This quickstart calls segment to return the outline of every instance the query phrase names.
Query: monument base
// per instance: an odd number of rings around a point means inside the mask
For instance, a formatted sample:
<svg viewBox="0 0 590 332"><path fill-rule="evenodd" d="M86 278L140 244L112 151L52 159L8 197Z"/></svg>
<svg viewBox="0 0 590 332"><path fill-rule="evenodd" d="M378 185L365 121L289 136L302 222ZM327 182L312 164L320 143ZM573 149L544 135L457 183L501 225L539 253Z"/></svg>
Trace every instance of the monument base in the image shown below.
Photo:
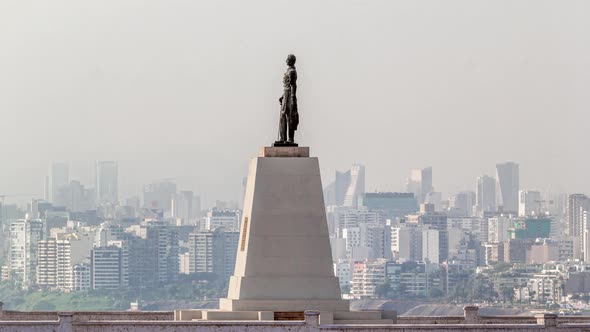
<svg viewBox="0 0 590 332"><path fill-rule="evenodd" d="M175 310L175 321L267 321L304 320L304 311L235 311L213 310L189 310ZM321 325L332 324L395 324L397 321L397 313L394 311L380 311L376 310L366 311L346 311L320 311L319 322Z"/></svg>
<svg viewBox="0 0 590 332"><path fill-rule="evenodd" d="M304 312L310 310L320 312L320 324L382 324L393 323L392 315L381 311L350 311L349 300L342 300L338 278L334 276L333 266L318 158L309 156L309 148L294 145L280 146L260 148L260 156L251 160L249 169L235 270L229 282L227 298L220 299L219 310L179 310L175 316L175 320L304 320Z"/></svg>
<svg viewBox="0 0 590 332"><path fill-rule="evenodd" d="M222 298L220 301L220 310L231 311L280 311L295 312L308 310L327 311L333 312L340 311L348 311L350 306L349 300L303 300L299 299L289 300L241 300Z"/></svg>
<svg viewBox="0 0 590 332"><path fill-rule="evenodd" d="M298 147L298 144L293 142L281 141L276 141L273 143L273 147Z"/></svg>

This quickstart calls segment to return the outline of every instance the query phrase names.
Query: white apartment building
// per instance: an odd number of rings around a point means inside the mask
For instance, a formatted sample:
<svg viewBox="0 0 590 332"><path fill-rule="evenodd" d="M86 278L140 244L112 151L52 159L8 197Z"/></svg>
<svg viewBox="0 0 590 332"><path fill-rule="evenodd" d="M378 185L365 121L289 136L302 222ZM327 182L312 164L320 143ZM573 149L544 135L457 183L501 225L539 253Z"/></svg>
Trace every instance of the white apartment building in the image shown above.
<svg viewBox="0 0 590 332"><path fill-rule="evenodd" d="M351 287L351 294L354 298L361 299L366 299L375 298L377 286L385 283L386 277L385 268L387 260L382 259L372 261L354 262L353 277Z"/></svg>
<svg viewBox="0 0 590 332"><path fill-rule="evenodd" d="M10 268L12 273L23 282L25 288L29 287L37 282L36 273L37 267L38 241L43 240L45 232L45 223L40 220L21 220L13 221L10 226Z"/></svg>
<svg viewBox="0 0 590 332"><path fill-rule="evenodd" d="M68 290L72 289L72 277L71 254L71 249L69 241L50 239L49 240L39 241L38 246L37 284L40 288L51 289Z"/></svg>

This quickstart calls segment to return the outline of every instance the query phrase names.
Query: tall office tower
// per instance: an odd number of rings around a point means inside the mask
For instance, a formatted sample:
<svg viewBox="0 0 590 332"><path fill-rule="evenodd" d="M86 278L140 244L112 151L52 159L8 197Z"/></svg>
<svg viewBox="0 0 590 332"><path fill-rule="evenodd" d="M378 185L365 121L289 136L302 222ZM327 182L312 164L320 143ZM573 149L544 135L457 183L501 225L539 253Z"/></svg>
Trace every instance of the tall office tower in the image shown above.
<svg viewBox="0 0 590 332"><path fill-rule="evenodd" d="M545 212L541 210L542 206L541 195L539 191L523 190L519 190L519 196L518 215L521 217L534 215L538 216Z"/></svg>
<svg viewBox="0 0 590 332"><path fill-rule="evenodd" d="M496 165L496 180L498 184L497 188L496 188L499 194L500 202L497 204L503 206L503 211L516 213L518 209L519 174L519 164L512 162L507 162Z"/></svg>
<svg viewBox="0 0 590 332"><path fill-rule="evenodd" d="M49 289L72 290L71 249L70 242L66 240L49 239L38 242L38 254L37 277L37 285L42 288Z"/></svg>
<svg viewBox="0 0 590 332"><path fill-rule="evenodd" d="M219 276L225 279L229 278L234 272L239 236L239 232L227 232L222 229L218 229L214 231L202 231L189 234L189 269L190 273L207 272L215 273Z"/></svg>
<svg viewBox="0 0 590 332"><path fill-rule="evenodd" d="M437 192L431 191L426 194L424 199L424 203L433 205L435 211L441 211L442 207L442 192Z"/></svg>
<svg viewBox="0 0 590 332"><path fill-rule="evenodd" d="M567 218L567 228L568 235L572 238L574 245L574 259L583 259L583 242L584 230L589 228L590 225L584 225L584 212L590 211L590 198L583 194L573 194L569 196L568 201L566 214Z"/></svg>
<svg viewBox="0 0 590 332"><path fill-rule="evenodd" d="M135 286L158 285L164 283L170 283L177 280L179 268L179 248L178 227L169 225L162 221L150 221L140 225L136 232L138 236L129 238L128 242L129 264L129 284Z"/></svg>
<svg viewBox="0 0 590 332"><path fill-rule="evenodd" d="M477 177L476 192L476 213L481 216L482 216L484 212L491 212L496 211L496 180L492 177L485 175Z"/></svg>
<svg viewBox="0 0 590 332"><path fill-rule="evenodd" d="M178 276L179 266L178 256L179 252L179 244L178 231L176 227L168 225L163 222L148 222L145 226L146 238L151 245L150 246L156 249L156 270L158 282L165 283L169 283L177 280Z"/></svg>
<svg viewBox="0 0 590 332"><path fill-rule="evenodd" d="M419 204L424 203L426 195L433 190L432 181L432 167L428 167L423 169L415 169L411 170L410 177L407 182L407 191L413 193L417 199Z"/></svg>
<svg viewBox="0 0 590 332"><path fill-rule="evenodd" d="M324 191L325 205L328 206L350 206L357 207L357 201L365 191L365 169L363 165L353 165L350 170L344 172L336 171L335 180L326 187Z"/></svg>
<svg viewBox="0 0 590 332"><path fill-rule="evenodd" d="M51 167L51 179L50 177L51 196L50 198L53 203L57 196L58 192L60 188L69 184L69 167L67 163L59 162L61 163L53 163Z"/></svg>
<svg viewBox="0 0 590 332"><path fill-rule="evenodd" d="M72 181L68 184L59 188L53 202L54 206L67 208L66 209L71 212L83 212L96 209L96 197L94 189L88 189L78 181Z"/></svg>
<svg viewBox="0 0 590 332"><path fill-rule="evenodd" d="M171 179L163 179L144 186L144 190L143 194L144 198L144 208L151 209L156 209L161 210L165 212L171 211L171 205L172 199L175 194L177 189L175 181Z"/></svg>
<svg viewBox="0 0 590 332"><path fill-rule="evenodd" d="M194 195L192 191L181 191L173 195L172 204L172 217L179 221L181 225L187 225L192 223L196 219L193 213L193 209Z"/></svg>
<svg viewBox="0 0 590 332"><path fill-rule="evenodd" d="M38 242L44 239L44 232L45 226L43 220L18 220L12 222L10 226L10 268L12 273L23 282L23 285L27 288L35 284L37 280L36 276L36 272L38 260Z"/></svg>
<svg viewBox="0 0 590 332"><path fill-rule="evenodd" d="M95 172L96 176L96 182L95 186L98 205L109 204L113 205L118 203L118 166L116 161L96 161L96 168Z"/></svg>
<svg viewBox="0 0 590 332"><path fill-rule="evenodd" d="M350 182L345 194L344 199L343 206L358 207L358 201L362 196L365 192L365 169L364 165L354 164L350 170Z"/></svg>
<svg viewBox="0 0 590 332"><path fill-rule="evenodd" d="M108 245L104 247L96 247L91 250L91 283L93 289L117 289L129 286L128 285L128 253L125 244L121 241L109 241Z"/></svg>
<svg viewBox="0 0 590 332"><path fill-rule="evenodd" d="M458 193L454 195L449 198L449 215L460 216L471 216L473 212L473 208L475 200L475 193L470 191L464 191Z"/></svg>
<svg viewBox="0 0 590 332"><path fill-rule="evenodd" d="M199 195L194 195L193 198L192 209L192 214L196 220L201 217L202 213L202 210L201 199Z"/></svg>

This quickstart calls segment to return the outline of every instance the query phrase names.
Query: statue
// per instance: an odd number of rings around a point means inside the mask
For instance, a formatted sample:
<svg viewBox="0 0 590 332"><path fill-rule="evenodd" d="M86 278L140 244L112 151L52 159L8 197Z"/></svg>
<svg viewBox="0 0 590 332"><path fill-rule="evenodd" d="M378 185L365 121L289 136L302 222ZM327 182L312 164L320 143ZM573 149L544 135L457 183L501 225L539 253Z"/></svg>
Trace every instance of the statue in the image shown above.
<svg viewBox="0 0 590 332"><path fill-rule="evenodd" d="M296 58L294 54L289 54L286 61L288 68L283 77L283 83L284 91L282 96L279 100L281 107L279 127L279 140L272 145L276 146L298 146L294 141L294 136L298 126L299 118L296 93L297 87L297 72L295 66Z"/></svg>

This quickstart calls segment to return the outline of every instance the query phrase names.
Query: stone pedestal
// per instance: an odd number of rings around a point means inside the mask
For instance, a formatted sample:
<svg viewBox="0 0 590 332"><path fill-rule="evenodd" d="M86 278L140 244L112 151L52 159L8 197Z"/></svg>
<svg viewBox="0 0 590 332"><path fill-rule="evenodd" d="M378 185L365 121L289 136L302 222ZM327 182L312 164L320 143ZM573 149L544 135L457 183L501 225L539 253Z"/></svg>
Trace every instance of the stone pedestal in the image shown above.
<svg viewBox="0 0 590 332"><path fill-rule="evenodd" d="M349 304L347 300L342 300L338 280L334 275L318 159L314 157L309 157L309 147L267 147L261 149L261 156L250 161L242 224L234 275L230 279L228 297L220 300L220 309L230 311L303 311L307 310L340 311L348 311Z"/></svg>
<svg viewBox="0 0 590 332"><path fill-rule="evenodd" d="M318 159L309 155L309 147L261 147L259 156L250 161L237 256L234 274L230 279L227 298L220 299L220 309L207 311L179 310L174 313L177 320L303 320L304 312L311 310L319 313L320 324L393 324L392 314L379 311L350 312L348 300L342 300L338 278L334 277L333 266Z"/></svg>

